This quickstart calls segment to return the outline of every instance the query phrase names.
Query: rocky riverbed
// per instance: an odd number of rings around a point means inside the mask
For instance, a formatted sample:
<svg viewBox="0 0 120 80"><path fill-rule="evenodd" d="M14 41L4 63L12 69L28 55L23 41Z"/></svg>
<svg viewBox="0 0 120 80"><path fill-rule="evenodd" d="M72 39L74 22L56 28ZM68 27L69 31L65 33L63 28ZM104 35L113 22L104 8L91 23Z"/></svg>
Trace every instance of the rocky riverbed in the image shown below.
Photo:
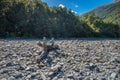
<svg viewBox="0 0 120 80"><path fill-rule="evenodd" d="M36 62L36 57L39 57L40 55L40 50L41 50L37 45L38 40L0 40L0 80L120 80L120 40L79 40L75 39L77 40L56 40L56 42L55 43L59 45L60 49L61 50L56 50L49 52L48 57L39 63Z"/></svg>

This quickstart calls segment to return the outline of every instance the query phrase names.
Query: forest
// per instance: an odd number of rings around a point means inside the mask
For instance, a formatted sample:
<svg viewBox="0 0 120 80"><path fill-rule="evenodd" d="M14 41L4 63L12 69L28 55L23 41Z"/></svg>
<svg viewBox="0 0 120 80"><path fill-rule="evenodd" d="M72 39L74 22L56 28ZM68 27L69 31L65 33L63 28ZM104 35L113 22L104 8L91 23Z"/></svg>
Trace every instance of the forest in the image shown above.
<svg viewBox="0 0 120 80"><path fill-rule="evenodd" d="M64 8L60 7L50 7L45 3L44 3L40 0L0 0L0 38L14 38L18 37L23 38L41 38L45 36L47 37L64 38L88 38L92 37L107 38L120 38L120 23L116 22L112 22L111 20L107 19L108 20L103 20L103 19L97 16L93 13L88 14L80 16L77 15L73 12L65 7Z"/></svg>

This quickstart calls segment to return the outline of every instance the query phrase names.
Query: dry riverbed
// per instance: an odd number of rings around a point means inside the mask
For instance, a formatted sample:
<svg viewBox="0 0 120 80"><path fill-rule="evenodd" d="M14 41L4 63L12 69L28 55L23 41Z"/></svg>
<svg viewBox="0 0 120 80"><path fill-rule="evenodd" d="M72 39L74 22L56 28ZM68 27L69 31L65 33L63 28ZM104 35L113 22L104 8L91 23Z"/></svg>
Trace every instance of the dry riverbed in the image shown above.
<svg viewBox="0 0 120 80"><path fill-rule="evenodd" d="M38 40L0 40L0 80L120 80L120 40L56 40L56 42L55 43L59 45L60 49L60 50L51 51L46 59L45 59L38 64L37 62L36 64L36 57L39 57L40 53L40 49L37 45Z"/></svg>

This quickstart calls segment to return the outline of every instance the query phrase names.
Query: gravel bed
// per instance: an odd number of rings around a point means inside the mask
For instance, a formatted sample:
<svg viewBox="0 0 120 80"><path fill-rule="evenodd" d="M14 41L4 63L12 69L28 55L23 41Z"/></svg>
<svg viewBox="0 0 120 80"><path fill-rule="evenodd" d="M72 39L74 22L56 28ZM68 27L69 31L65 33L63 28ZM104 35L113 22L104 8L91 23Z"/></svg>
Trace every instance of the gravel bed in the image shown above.
<svg viewBox="0 0 120 80"><path fill-rule="evenodd" d="M41 49L37 46L37 42L40 40L6 40L2 39L4 40L0 40L0 80L120 80L120 40L76 40L78 39L70 40L56 40L56 42L55 43L59 45L60 49L61 50L56 50L49 52L49 53L48 57L39 63L36 62L36 57L39 57L40 55Z"/></svg>

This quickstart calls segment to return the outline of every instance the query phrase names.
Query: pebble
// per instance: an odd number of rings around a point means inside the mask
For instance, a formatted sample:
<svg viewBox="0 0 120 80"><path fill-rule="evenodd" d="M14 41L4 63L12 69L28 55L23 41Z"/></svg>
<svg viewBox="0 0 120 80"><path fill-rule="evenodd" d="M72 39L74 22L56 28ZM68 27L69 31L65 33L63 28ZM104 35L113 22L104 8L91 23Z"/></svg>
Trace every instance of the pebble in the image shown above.
<svg viewBox="0 0 120 80"><path fill-rule="evenodd" d="M54 72L52 71L48 73L48 76L50 76L54 74Z"/></svg>
<svg viewBox="0 0 120 80"><path fill-rule="evenodd" d="M94 78L90 78L90 80L97 80Z"/></svg>
<svg viewBox="0 0 120 80"><path fill-rule="evenodd" d="M68 75L67 78L69 80L74 80L76 79L72 76L74 75Z"/></svg>
<svg viewBox="0 0 120 80"><path fill-rule="evenodd" d="M33 79L36 77L36 73L32 73L31 76L32 80Z"/></svg>
<svg viewBox="0 0 120 80"><path fill-rule="evenodd" d="M22 73L16 73L13 75L16 79L21 78L24 76Z"/></svg>
<svg viewBox="0 0 120 80"><path fill-rule="evenodd" d="M94 71L99 72L99 68L95 65L92 63L88 64L85 66L85 67L92 71Z"/></svg>
<svg viewBox="0 0 120 80"><path fill-rule="evenodd" d="M23 66L19 65L17 65L15 69L18 70L25 70L25 68Z"/></svg>
<svg viewBox="0 0 120 80"><path fill-rule="evenodd" d="M16 80L15 77L11 76L7 79L10 80Z"/></svg>
<svg viewBox="0 0 120 80"><path fill-rule="evenodd" d="M51 69L52 71L56 71L62 67L61 65L54 65L56 66L52 66Z"/></svg>
<svg viewBox="0 0 120 80"><path fill-rule="evenodd" d="M1 80L8 80L6 78L2 78Z"/></svg>
<svg viewBox="0 0 120 80"><path fill-rule="evenodd" d="M117 78L117 73L113 72L113 74L112 72L110 77L113 79Z"/></svg>
<svg viewBox="0 0 120 80"><path fill-rule="evenodd" d="M28 71L35 72L35 68L29 67L29 65L26 69L26 71Z"/></svg>
<svg viewBox="0 0 120 80"><path fill-rule="evenodd" d="M104 77L102 77L101 80L108 80Z"/></svg>
<svg viewBox="0 0 120 80"><path fill-rule="evenodd" d="M6 67L13 66L13 63L12 62L8 62L6 65Z"/></svg>

